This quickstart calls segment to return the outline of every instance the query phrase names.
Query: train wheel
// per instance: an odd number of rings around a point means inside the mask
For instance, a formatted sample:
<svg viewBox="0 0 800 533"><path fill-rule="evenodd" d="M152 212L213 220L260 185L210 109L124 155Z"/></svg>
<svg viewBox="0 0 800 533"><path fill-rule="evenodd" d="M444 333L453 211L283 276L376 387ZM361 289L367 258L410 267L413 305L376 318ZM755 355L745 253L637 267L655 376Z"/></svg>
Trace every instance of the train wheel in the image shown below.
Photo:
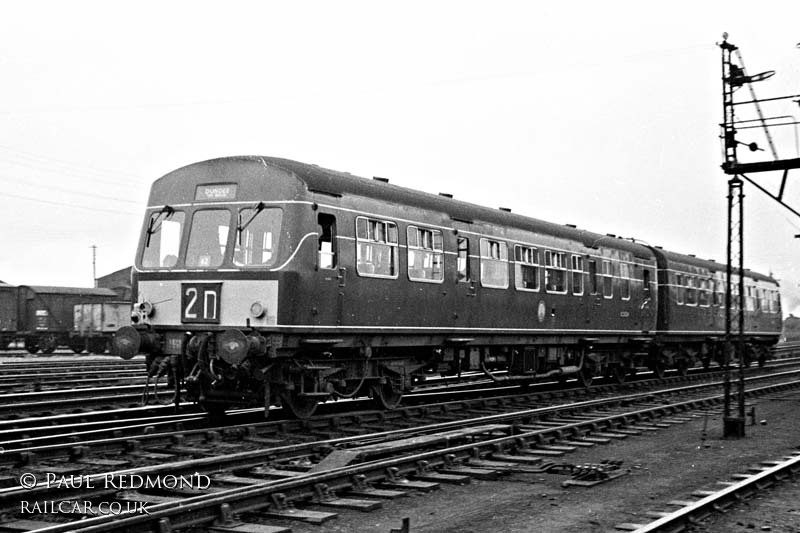
<svg viewBox="0 0 800 533"><path fill-rule="evenodd" d="M621 384L625 382L626 378L626 369L620 365L616 364L609 366L607 372L607 376L615 382Z"/></svg>
<svg viewBox="0 0 800 533"><path fill-rule="evenodd" d="M402 393L394 387L390 381L384 384L377 383L371 386L373 396L378 408L381 408L389 410L396 408L399 404L402 398Z"/></svg>
<svg viewBox="0 0 800 533"><path fill-rule="evenodd" d="M684 377L688 375L689 366L690 366L688 361L682 359L677 361L676 362L676 368L679 374L679 375Z"/></svg>
<svg viewBox="0 0 800 533"><path fill-rule="evenodd" d="M711 357L703 357L701 361L703 369L706 370L710 369L711 361Z"/></svg>
<svg viewBox="0 0 800 533"><path fill-rule="evenodd" d="M585 364L581 370L577 373L579 383L586 388L590 387L594 378L595 372L594 367L589 365Z"/></svg>
<svg viewBox="0 0 800 533"><path fill-rule="evenodd" d="M664 379L666 370L666 367L663 362L659 361L650 365L651 370L658 379Z"/></svg>
<svg viewBox="0 0 800 533"><path fill-rule="evenodd" d="M229 407L226 403L210 402L201 402L201 406L206 412L209 416L210 421L213 423L219 422L225 418L226 411Z"/></svg>
<svg viewBox="0 0 800 533"><path fill-rule="evenodd" d="M281 394L282 406L290 411L295 418L302 419L306 419L313 415L317 407L318 403L316 400L305 397L293 391L287 391Z"/></svg>

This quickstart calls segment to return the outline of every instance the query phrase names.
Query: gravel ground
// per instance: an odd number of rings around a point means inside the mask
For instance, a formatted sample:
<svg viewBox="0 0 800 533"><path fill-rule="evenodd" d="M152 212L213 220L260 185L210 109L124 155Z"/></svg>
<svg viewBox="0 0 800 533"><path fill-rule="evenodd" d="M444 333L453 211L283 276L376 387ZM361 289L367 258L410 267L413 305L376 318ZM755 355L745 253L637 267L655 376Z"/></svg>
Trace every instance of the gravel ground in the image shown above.
<svg viewBox="0 0 800 533"><path fill-rule="evenodd" d="M687 500L696 489L718 489L717 481L729 481L732 474L744 472L748 465L780 458L800 446L800 392L787 392L767 399L753 400L758 424L746 426L746 437L739 440L722 440L722 418L719 411L686 423L574 452L552 460L558 463L584 464L618 459L629 474L591 488L560 486L567 476L548 474L514 474L497 481L475 481L463 486L445 486L429 494L412 493L406 498L385 502L383 508L372 512L339 511L339 518L316 527L298 522L266 522L290 526L295 533L387 532L400 527L403 517L409 517L412 532L482 532L486 531L571 533L613 531L615 525L623 523L646 523L652 520L644 513L671 509L663 504L671 500ZM800 482L789 481L710 519L696 530L711 533L735 531L800 532ZM702 439L705 424L707 439ZM313 506L317 510L332 510Z"/></svg>

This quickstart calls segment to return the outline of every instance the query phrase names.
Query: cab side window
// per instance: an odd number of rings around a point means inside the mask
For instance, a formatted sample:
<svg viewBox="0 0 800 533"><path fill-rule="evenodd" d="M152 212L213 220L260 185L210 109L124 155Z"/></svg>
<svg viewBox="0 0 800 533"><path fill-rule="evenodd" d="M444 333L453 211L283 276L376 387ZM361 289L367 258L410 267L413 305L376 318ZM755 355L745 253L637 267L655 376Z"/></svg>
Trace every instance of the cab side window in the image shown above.
<svg viewBox="0 0 800 533"><path fill-rule="evenodd" d="M334 216L329 214L319 213L318 218L319 233L318 240L318 268L323 269L335 269L337 264L336 235L336 221Z"/></svg>

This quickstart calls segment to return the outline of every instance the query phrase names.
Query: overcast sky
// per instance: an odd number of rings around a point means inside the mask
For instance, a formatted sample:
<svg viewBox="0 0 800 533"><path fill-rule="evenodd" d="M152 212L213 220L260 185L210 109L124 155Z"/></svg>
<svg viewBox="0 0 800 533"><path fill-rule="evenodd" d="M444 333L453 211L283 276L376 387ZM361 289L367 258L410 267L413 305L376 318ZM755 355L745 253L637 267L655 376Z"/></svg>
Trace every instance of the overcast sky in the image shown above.
<svg viewBox="0 0 800 533"><path fill-rule="evenodd" d="M92 286L92 245L96 245L98 276L131 265L149 186L159 176L192 162L228 155L266 155L284 157L365 176L385 176L395 184L434 193L446 191L463 200L600 232L632 237L679 252L725 261L727 188L718 136L722 116L720 51L716 44L725 30L739 47L749 73L776 70L774 78L753 86L760 97L800 93L800 2L508 2L185 2L25 1L0 2L0 221L1 227L0 280L15 284ZM800 315L800 220L754 188L746 186L746 265L778 278L784 288L784 309ZM779 158L798 157L796 131L787 127L774 135ZM800 115L797 105L790 101L765 106L765 115ZM800 211L800 171L793 171L786 200ZM741 131L739 139L768 147L759 130ZM776 192L780 176L751 175Z"/></svg>

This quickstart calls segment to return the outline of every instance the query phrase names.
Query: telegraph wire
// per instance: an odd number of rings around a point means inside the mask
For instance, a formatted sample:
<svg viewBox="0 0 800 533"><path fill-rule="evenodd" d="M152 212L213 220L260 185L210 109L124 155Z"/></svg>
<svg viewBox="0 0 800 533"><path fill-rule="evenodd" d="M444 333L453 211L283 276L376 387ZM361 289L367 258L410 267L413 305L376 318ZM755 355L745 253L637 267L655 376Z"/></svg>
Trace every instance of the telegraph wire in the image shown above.
<svg viewBox="0 0 800 533"><path fill-rule="evenodd" d="M140 216L141 212L134 212L116 209L107 209L95 207L91 207L74 204L63 202L59 202L37 198L5 192L0 192L0 196L13 198L40 203L65 207L81 209L99 212L104 212L134 216Z"/></svg>
<svg viewBox="0 0 800 533"><path fill-rule="evenodd" d="M141 206L144 205L144 201L139 201L124 199L108 196L86 192L73 190L55 186L48 183L47 189L86 197L90 197L99 199L132 204ZM6 176L0 175L0 181L5 181L15 183L17 183L17 180Z"/></svg>

